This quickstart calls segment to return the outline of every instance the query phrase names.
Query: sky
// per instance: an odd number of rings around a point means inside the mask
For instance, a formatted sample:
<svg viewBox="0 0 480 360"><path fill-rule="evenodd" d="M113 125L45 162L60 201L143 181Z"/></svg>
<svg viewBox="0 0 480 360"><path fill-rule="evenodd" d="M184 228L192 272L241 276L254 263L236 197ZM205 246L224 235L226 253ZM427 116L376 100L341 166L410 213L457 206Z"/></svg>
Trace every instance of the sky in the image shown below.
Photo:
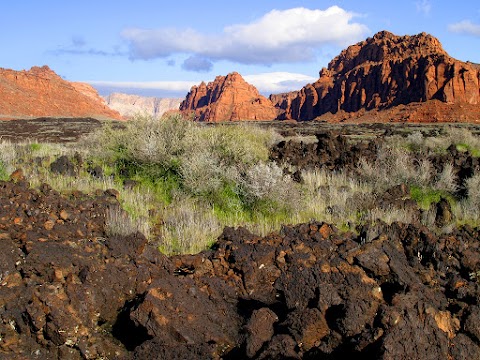
<svg viewBox="0 0 480 360"><path fill-rule="evenodd" d="M237 71L264 95L296 90L318 79L320 70L344 48L384 30L400 35L411 35L426 32L438 38L447 52L459 60L480 63L480 4L479 0L455 2L443 0L363 1L354 0L336 1L304 0L181 1L135 0L3 0L0 15L0 67L18 70L47 65L66 80L91 83L103 96L114 91L161 97L184 97L192 85L211 81L217 76Z"/></svg>

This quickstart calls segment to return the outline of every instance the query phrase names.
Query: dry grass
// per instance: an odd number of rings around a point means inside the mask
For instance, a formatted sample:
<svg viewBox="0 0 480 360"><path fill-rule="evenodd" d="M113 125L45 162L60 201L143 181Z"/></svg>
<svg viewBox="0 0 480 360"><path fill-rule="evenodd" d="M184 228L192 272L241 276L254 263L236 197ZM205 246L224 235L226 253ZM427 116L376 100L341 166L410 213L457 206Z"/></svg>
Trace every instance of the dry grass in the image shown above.
<svg viewBox="0 0 480 360"><path fill-rule="evenodd" d="M178 198L172 205L165 207L161 212L161 216L163 220L164 224L162 228L162 236L159 244L162 251L168 254L181 253L196 253L204 249L213 243L221 233L223 226L216 217L212 209L191 198Z"/></svg>
<svg viewBox="0 0 480 360"><path fill-rule="evenodd" d="M372 194L372 187L367 183L354 178L348 174L343 172L331 172L324 170L315 169L301 172L305 187L304 208L304 217L324 221L340 224L345 224L349 222L358 222L360 214L364 209L366 198Z"/></svg>
<svg viewBox="0 0 480 360"><path fill-rule="evenodd" d="M407 208L392 206L380 209L374 202L389 188L404 183L427 193L454 194L457 190L457 181L452 164L444 164L442 172L436 173L427 155L444 150L451 144L459 144L469 151L480 147L479 139L463 129L452 131L441 138L425 137L418 131L404 138L396 136L386 140L375 159L361 159L357 174L314 169L302 172L302 184L296 183L277 165L268 161L269 147L280 139L272 130L264 130L250 124L243 125L203 126L175 117L167 121L148 118L137 119L127 124L127 128L121 131L109 128L97 136L72 146L30 143L14 144L0 141L0 163L6 174L21 166L32 186L36 187L45 181L58 191L68 193L74 189L90 194L112 188L118 190L121 207L113 207L106 213L106 233L126 235L138 231L158 241L160 248L167 253L196 253L213 243L225 226L243 226L261 235L280 229L281 225L306 222L312 219L333 223L342 228L379 220L389 223L396 221L411 223L418 214ZM468 198L452 203L454 215L459 223L480 224L480 173L465 182ZM49 164L61 155L73 156L78 150L83 158L103 167L106 176L100 179L92 178L83 167L77 177L54 174L49 171ZM124 189L122 179L113 167L118 159L130 160L135 164L146 164L148 168L157 166L160 171L151 173L148 181L143 182L142 173L137 171L134 178L139 183L132 189ZM435 211L432 207L422 212L420 221L431 228L435 226ZM163 178L151 176L157 174L171 176Z"/></svg>
<svg viewBox="0 0 480 360"><path fill-rule="evenodd" d="M415 213L412 208L402 208L391 206L385 209L384 208L376 207L369 211L367 213L364 219L368 222L374 223L380 220L388 224L391 224L395 222L399 222L408 224L415 222Z"/></svg>
<svg viewBox="0 0 480 360"><path fill-rule="evenodd" d="M150 229L150 227L148 223L148 219L133 219L131 215L118 206L113 206L108 209L106 213L105 227L105 231L108 236L116 236L114 235L126 236L140 232L148 238Z"/></svg>

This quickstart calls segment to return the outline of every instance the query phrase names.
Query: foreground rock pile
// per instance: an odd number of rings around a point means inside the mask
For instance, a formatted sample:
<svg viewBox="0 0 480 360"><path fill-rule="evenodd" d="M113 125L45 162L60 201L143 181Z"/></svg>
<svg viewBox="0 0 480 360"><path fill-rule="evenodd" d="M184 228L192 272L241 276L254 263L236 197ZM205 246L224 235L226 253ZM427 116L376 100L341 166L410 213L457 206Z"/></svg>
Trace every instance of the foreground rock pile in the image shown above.
<svg viewBox="0 0 480 360"><path fill-rule="evenodd" d="M261 238L243 229L227 228L212 249L196 255L164 257L139 234L126 237L106 237L104 229L106 209L118 206L115 191L107 191L90 197L74 191L69 197L61 196L46 185L33 191L17 172L11 182L0 182L0 353L2 358L31 359L303 359L325 358L332 359L358 358L363 359L480 359L480 263L479 232L470 228L461 228L448 235L436 236L425 228L400 224L371 226L361 230L360 234L344 233L325 223L315 223L284 227L280 232Z"/></svg>

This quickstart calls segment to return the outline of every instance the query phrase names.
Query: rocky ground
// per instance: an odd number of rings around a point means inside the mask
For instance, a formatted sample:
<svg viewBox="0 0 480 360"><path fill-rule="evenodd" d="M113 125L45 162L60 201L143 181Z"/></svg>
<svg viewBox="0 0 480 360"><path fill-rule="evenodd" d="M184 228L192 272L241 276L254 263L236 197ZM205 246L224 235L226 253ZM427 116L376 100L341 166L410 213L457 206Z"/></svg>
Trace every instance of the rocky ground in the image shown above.
<svg viewBox="0 0 480 360"><path fill-rule="evenodd" d="M212 249L197 255L166 257L149 245L141 234L109 238L104 233L105 209L118 204L113 191L91 197L75 192L68 197L61 196L46 185L32 191L17 173L11 182L1 182L0 278L0 352L5 358L28 359L186 359L190 358L213 359L314 359L374 358L383 359L460 359L480 357L480 319L478 271L480 264L478 230L461 228L448 235L438 237L424 227L400 224L368 226L358 234L344 233L325 223L311 223L284 227L280 232L261 238L241 229L226 229Z"/></svg>
<svg viewBox="0 0 480 360"><path fill-rule="evenodd" d="M457 228L447 235L438 235L419 224L373 224L345 234L329 224L318 222L288 226L263 238L242 229L226 228L213 248L196 255L165 257L139 233L124 237L105 235L105 216L107 209L118 206L117 192L109 190L88 196L76 191L61 195L44 183L38 190L30 189L20 171L13 174L10 181L0 183L0 357L8 359L223 359L475 359L480 358L480 248L478 230L468 227ZM282 143L271 153L273 158L285 158L301 167L304 157L311 163L322 163L332 169L349 167L356 159L356 151L373 151L374 144L368 141L353 144L334 134L319 133L314 144ZM451 149L449 154L460 170L478 166L478 161ZM393 198L402 189L392 189Z"/></svg>
<svg viewBox="0 0 480 360"><path fill-rule="evenodd" d="M2 140L17 142L26 141L49 142L61 143L78 141L80 137L87 136L102 126L102 122L92 118L38 118L29 120L0 121L0 134Z"/></svg>

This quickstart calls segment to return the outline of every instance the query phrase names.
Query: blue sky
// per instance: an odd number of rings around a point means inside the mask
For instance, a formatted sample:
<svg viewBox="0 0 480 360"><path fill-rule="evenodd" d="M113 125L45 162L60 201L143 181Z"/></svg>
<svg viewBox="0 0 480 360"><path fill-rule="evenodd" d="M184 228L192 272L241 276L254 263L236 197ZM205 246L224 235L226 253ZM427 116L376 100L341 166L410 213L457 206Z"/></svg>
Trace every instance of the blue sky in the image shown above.
<svg viewBox="0 0 480 360"><path fill-rule="evenodd" d="M0 16L0 67L21 70L36 66L47 65L66 80L90 82L103 94L116 91L162 96L185 96L191 85L236 71L265 94L294 90L317 79L319 70L348 45L363 40L381 30L387 30L399 35L411 35L426 32L436 36L450 55L464 61L480 62L480 3L476 1L453 2L442 0L368 1L330 1L308 0L285 1L245 0L232 2L224 1L198 1L118 0L114 1L4 0Z"/></svg>

